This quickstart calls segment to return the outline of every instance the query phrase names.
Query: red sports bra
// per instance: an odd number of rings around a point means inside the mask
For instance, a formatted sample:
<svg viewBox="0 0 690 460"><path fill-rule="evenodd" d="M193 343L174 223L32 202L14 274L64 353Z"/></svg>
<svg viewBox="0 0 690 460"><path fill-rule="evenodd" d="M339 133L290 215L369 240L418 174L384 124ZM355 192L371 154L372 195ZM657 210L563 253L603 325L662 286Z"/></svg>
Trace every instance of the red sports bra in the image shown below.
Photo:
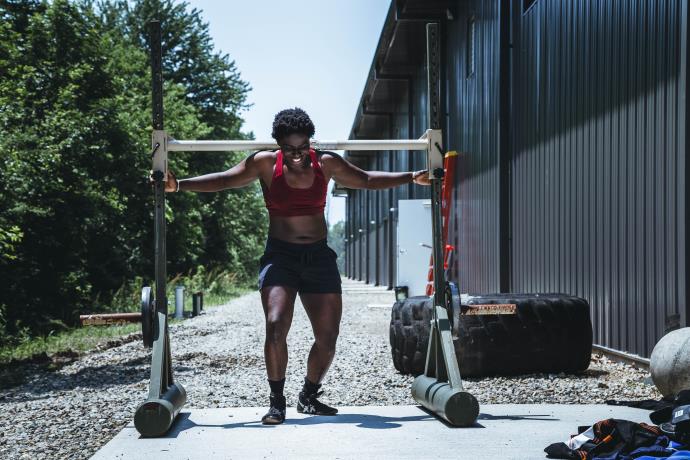
<svg viewBox="0 0 690 460"><path fill-rule="evenodd" d="M314 215L324 211L326 201L327 183L317 159L315 150L310 149L309 153L314 174L313 184L308 188L295 188L288 185L283 172L283 155L282 150L278 150L272 181L268 190L263 182L261 183L264 199L270 216L278 216L282 217L291 216Z"/></svg>

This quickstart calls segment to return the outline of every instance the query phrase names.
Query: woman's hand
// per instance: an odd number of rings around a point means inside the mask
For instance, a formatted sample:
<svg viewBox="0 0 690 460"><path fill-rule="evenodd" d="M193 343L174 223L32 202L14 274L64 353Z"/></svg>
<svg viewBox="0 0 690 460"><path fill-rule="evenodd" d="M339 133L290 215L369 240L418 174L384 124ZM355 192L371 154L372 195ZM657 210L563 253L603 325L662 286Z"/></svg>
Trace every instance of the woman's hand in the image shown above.
<svg viewBox="0 0 690 460"><path fill-rule="evenodd" d="M430 185L430 181L428 171L427 169L423 170L413 172L413 182L419 185Z"/></svg>
<svg viewBox="0 0 690 460"><path fill-rule="evenodd" d="M178 191L178 182L172 170L168 170L167 173L167 179L165 185L165 192L174 192Z"/></svg>
<svg viewBox="0 0 690 460"><path fill-rule="evenodd" d="M178 182L174 174L171 170L167 170L167 179L165 183L165 187L164 192L177 192ZM150 183L152 186L154 185L153 172L154 171L150 171L150 177L149 175Z"/></svg>

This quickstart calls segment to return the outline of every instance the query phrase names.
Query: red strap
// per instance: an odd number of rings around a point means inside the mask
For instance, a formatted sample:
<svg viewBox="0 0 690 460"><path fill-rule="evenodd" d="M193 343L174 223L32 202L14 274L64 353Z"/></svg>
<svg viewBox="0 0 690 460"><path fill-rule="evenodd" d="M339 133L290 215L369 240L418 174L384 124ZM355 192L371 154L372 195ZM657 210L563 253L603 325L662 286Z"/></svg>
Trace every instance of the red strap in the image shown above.
<svg viewBox="0 0 690 460"><path fill-rule="evenodd" d="M278 177L282 175L283 173L283 157L282 150L278 150L276 163L275 164L275 169L273 178L274 177Z"/></svg>
<svg viewBox="0 0 690 460"><path fill-rule="evenodd" d="M317 159L315 150L313 149L309 149L309 154L311 159L312 165L312 166L315 172L321 169Z"/></svg>

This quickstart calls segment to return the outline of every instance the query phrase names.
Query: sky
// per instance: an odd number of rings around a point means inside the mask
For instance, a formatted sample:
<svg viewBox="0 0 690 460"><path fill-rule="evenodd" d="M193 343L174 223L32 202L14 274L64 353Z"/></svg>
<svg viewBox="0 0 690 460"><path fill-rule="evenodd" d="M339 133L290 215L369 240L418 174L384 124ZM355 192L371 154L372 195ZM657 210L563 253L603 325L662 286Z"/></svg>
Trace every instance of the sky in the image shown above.
<svg viewBox="0 0 690 460"><path fill-rule="evenodd" d="M217 50L230 56L242 77L252 88L248 95L248 103L254 104L242 114L245 121L243 132L253 131L257 140L270 140L272 122L276 113L285 108L300 107L310 115L316 127L315 140L342 140L348 138L390 2L390 0L294 0L290 1L270 0L187 0L190 7L201 10ZM329 191L326 218L331 225L345 218L345 198L334 198Z"/></svg>

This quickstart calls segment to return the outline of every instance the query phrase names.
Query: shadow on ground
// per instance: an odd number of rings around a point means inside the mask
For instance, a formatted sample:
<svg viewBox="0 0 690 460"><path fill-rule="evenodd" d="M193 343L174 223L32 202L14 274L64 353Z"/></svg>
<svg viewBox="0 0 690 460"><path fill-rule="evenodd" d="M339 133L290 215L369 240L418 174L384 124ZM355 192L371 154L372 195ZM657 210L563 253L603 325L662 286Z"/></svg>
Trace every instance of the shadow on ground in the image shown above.
<svg viewBox="0 0 690 460"><path fill-rule="evenodd" d="M66 375L54 372L55 370L43 365L33 365L18 366L12 369L4 370L0 374L0 390L4 390L0 395L0 401L22 402L46 398L49 392L74 390L76 388L100 388L117 385L127 385L150 379L150 359L147 355L120 363L93 367L86 367L73 374ZM17 388L31 379L35 381L24 388ZM20 391L16 395L11 390L16 388ZM5 372L11 376L5 381Z"/></svg>
<svg viewBox="0 0 690 460"><path fill-rule="evenodd" d="M382 429L392 429L401 427L403 422L408 422L432 420L432 416L425 414L421 414L416 416L398 417L376 416L368 414L340 414L335 416L312 416L307 418L295 419L287 419L283 425L287 425L304 426L322 424L353 424L360 428L381 430ZM195 428L206 428L211 427L215 428L230 429L238 428L275 429L277 425L263 425L260 420L238 423L216 424L199 424L191 420L189 412L182 412L178 417L165 438L177 438L181 432Z"/></svg>
<svg viewBox="0 0 690 460"><path fill-rule="evenodd" d="M450 425L443 420L439 419L420 406L421 411L420 415L400 417L377 416L368 414L341 414L334 416L314 416L296 419L287 419L283 425L304 426L326 424L352 424L360 428L380 430L385 429L393 429L401 427L404 422L434 421L442 423L450 428L459 428ZM182 432L196 428L220 428L224 429L247 428L264 429L268 430L275 429L276 425L263 425L260 420L248 422L217 424L203 424L192 421L189 412L181 412L165 438L177 438ZM481 413L477 420L509 420L513 421L522 420L553 421L560 420L548 414L501 415ZM484 428L482 424L476 423L472 426L467 428Z"/></svg>

